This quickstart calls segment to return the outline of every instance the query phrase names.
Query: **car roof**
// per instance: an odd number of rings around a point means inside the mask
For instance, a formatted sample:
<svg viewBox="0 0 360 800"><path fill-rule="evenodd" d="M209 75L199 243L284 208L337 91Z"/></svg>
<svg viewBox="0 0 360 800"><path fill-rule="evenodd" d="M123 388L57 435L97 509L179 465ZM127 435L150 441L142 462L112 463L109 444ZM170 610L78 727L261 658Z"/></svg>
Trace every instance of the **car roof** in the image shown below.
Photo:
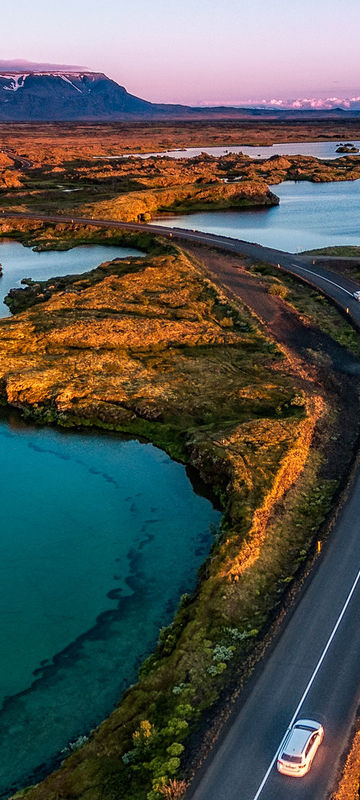
<svg viewBox="0 0 360 800"><path fill-rule="evenodd" d="M298 728L293 728L284 746L283 751L285 753L288 755L296 755L300 756L305 748L310 735L311 735L310 731Z"/></svg>
<svg viewBox="0 0 360 800"><path fill-rule="evenodd" d="M290 755L301 755L303 752L309 739L315 731L319 729L320 724L311 720L298 720L291 730L283 748L283 753Z"/></svg>

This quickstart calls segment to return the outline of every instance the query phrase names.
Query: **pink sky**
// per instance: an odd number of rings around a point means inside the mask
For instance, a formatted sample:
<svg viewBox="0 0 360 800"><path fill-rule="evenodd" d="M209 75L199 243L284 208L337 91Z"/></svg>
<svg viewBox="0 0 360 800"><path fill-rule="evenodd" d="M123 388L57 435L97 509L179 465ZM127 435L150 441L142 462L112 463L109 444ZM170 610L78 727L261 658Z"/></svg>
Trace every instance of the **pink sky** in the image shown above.
<svg viewBox="0 0 360 800"><path fill-rule="evenodd" d="M221 7L217 0L185 0L175 5L166 0L139 0L131 5L113 0L62 0L61 4L51 4L46 0L17 0L17 15L13 13L8 3L2 10L2 58L20 57L39 62L84 64L95 70L104 71L133 93L154 101L200 104L256 102L280 98L349 97L360 94L358 39L360 27L360 0L347 0L346 7L337 0L261 0L223 0Z"/></svg>

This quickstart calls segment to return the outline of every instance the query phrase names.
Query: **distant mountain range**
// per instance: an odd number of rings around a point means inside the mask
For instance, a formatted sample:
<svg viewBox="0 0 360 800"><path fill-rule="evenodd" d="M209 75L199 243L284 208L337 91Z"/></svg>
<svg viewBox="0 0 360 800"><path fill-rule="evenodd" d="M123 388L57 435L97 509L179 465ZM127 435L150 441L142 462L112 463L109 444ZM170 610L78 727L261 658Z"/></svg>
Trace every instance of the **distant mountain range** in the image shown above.
<svg viewBox="0 0 360 800"><path fill-rule="evenodd" d="M347 111L342 108L321 109L245 108L218 106L213 108L151 103L128 93L126 89L102 73L96 73L80 67L70 67L59 65L41 65L22 61L0 62L0 122L20 121L111 121L151 119L206 119L223 118L250 119L256 117L270 119L341 118L360 115L360 110Z"/></svg>

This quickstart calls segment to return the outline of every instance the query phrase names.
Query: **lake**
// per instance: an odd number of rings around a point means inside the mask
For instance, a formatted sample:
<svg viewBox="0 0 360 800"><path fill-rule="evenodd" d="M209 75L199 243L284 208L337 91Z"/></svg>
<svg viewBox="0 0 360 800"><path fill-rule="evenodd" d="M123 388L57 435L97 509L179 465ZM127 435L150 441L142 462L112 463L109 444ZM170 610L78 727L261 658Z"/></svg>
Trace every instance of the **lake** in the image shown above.
<svg viewBox="0 0 360 800"><path fill-rule="evenodd" d="M22 786L33 779L40 764L50 768L62 749L88 731L110 713L124 689L136 680L138 667L156 644L160 627L170 622L182 593L194 589L197 570L209 552L213 536L212 527L219 524L220 514L205 497L196 494L183 466L152 445L108 435L68 432L25 425L14 414L10 420L0 419L1 516L0 559L1 586L0 609L0 797L7 797L13 786Z"/></svg>
<svg viewBox="0 0 360 800"><path fill-rule="evenodd" d="M3 303L4 298L9 292L11 288L21 287L21 279L29 277L40 281L55 277L71 274L84 273L94 268L103 262L118 258L125 258L130 256L143 257L144 253L134 249L113 246L101 245L80 246L66 251L49 251L37 252L15 241L0 241L0 262L3 267L3 275L0 281L0 318L10 315L10 311Z"/></svg>
<svg viewBox="0 0 360 800"><path fill-rule="evenodd" d="M107 160L122 158L137 157L143 158L158 157L168 157L177 159L184 158L193 158L203 153L218 157L231 153L242 153L253 158L268 158L275 155L309 155L324 159L333 159L341 157L347 154L335 152L340 143L344 144L345 142L326 141L322 142L279 143L269 146L229 145L209 147L205 145L201 147L190 148L186 148L182 150L170 150L161 152L125 154L110 156L99 156L96 158ZM360 140L353 140L350 142L360 149Z"/></svg>
<svg viewBox="0 0 360 800"><path fill-rule="evenodd" d="M335 245L360 245L360 180L319 184L308 182L285 182L269 188L280 197L280 205L269 208L250 210L233 210L210 212L199 212L191 214L168 217L156 220L156 224L192 229L238 238L290 252L298 251Z"/></svg>

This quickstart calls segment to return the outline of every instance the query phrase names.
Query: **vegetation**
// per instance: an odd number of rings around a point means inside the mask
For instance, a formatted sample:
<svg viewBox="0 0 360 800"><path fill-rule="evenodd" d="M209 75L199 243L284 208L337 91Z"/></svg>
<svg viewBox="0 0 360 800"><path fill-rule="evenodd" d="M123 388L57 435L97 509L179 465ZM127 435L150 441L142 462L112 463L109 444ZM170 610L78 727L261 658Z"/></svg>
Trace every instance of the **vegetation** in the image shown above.
<svg viewBox="0 0 360 800"><path fill-rule="evenodd" d="M159 252L165 253L169 248L164 240L146 232L134 232L112 228L97 228L92 226L61 224L52 225L26 220L3 220L0 229L0 239L13 239L39 252L48 250L65 251L77 246L93 244L135 248L146 252L155 255Z"/></svg>
<svg viewBox="0 0 360 800"><path fill-rule="evenodd" d="M0 207L17 211L33 210L39 213L57 213L118 219L124 221L148 221L154 216L202 210L244 207L270 206L279 203L278 199L268 187L286 180L302 180L320 182L354 180L360 178L360 161L357 155L349 155L345 158L322 160L309 156L272 157L267 159L253 159L240 153L228 153L220 157L213 157L204 153L193 159L184 158L152 157L144 159L137 156L113 158L113 152L119 152L121 134L129 136L138 130L158 133L162 126L129 127L121 125L99 127L104 134L100 148L98 136L95 143L93 126L75 126L78 136L71 135L68 126L38 126L36 135L30 140L27 126L9 126L6 152L0 153ZM49 143L49 130L55 135ZM20 132L26 135L20 143Z"/></svg>
<svg viewBox="0 0 360 800"><path fill-rule="evenodd" d="M336 788L331 796L330 800L358 800L360 789L360 730L359 719L357 719L356 726L350 749L348 754Z"/></svg>
<svg viewBox="0 0 360 800"><path fill-rule="evenodd" d="M196 594L183 596L173 623L160 632L158 647L141 668L138 683L126 692L118 707L79 750L75 749L57 773L26 792L27 800L157 800L183 797L189 772L189 737L201 729L204 716L236 679L237 687L246 679L265 632L287 590L301 570L333 498L340 475L336 460L330 470L325 451L336 452L340 399L325 380L321 352L316 352L310 365L286 348L280 349L247 308L214 285L195 258L153 236L77 226L4 222L1 234L40 249L66 249L80 243L124 244L141 248L147 257L108 262L87 274L34 283L11 293L7 301L15 316L0 322L0 400L39 422L69 426L96 426L144 437L195 468L216 493L224 510L223 525L200 575ZM101 125L86 126L6 126L6 133L15 155L0 154L0 209L72 212L128 220L149 220L154 214L277 203L268 186L287 179L324 181L360 178L360 160L355 156L330 161L298 156L254 161L240 154L175 161L165 158L103 160L94 156L173 147L174 124ZM265 264L247 266L277 304L294 309L304 322L359 355L358 336L323 296ZM260 142L266 129L260 124L184 123L176 145L223 144L225 131L229 143ZM344 137L344 124L312 126L296 124L266 127L267 141ZM25 167L16 158L17 151L31 162ZM354 125L345 137L360 138Z"/></svg>
<svg viewBox="0 0 360 800"><path fill-rule="evenodd" d="M339 246L331 246L323 248L304 251L304 255L327 256L337 256L340 258L359 258L360 261L360 246L350 245L343 245Z"/></svg>
<svg viewBox="0 0 360 800"><path fill-rule="evenodd" d="M185 787L182 772L189 734L200 725L204 712L214 704L236 673L237 685L247 674L256 644L301 565L330 504L337 481L324 470L324 449L333 433L336 410L316 380L290 362L241 303L232 301L211 282L198 263L173 246L162 246L158 239L150 257L110 262L85 275L53 280L13 292L13 309L28 309L0 323L0 385L2 401L15 407L39 422L54 422L66 426L94 425L143 436L195 467L216 492L224 509L223 528L203 569L195 596L184 595L173 623L160 632L158 647L141 668L139 682L127 691L118 707L81 748L68 757L59 771L26 793L29 800L84 798L88 800L159 800L163 797L181 797ZM48 226L29 227L22 227L23 238L46 247L64 233ZM67 244L82 236L75 226L70 232ZM103 236L95 228L92 237Z"/></svg>
<svg viewBox="0 0 360 800"><path fill-rule="evenodd" d="M3 144L30 159L36 164L48 163L57 166L61 162L86 158L91 159L100 155L118 155L122 153L147 153L191 147L242 145L260 146L286 142L333 141L339 143L360 139L360 124L358 120L277 121L273 120L217 120L214 122L208 121L154 122L130 122L102 124L84 123L71 123L40 124L12 123L0 124L0 138Z"/></svg>

